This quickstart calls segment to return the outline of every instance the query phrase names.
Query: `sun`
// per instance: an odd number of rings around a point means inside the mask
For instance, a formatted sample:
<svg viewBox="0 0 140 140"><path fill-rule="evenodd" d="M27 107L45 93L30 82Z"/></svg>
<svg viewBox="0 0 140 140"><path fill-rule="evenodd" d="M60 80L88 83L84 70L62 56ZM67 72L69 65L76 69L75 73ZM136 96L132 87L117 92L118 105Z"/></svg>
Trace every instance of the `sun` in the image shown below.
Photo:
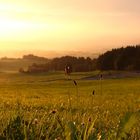
<svg viewBox="0 0 140 140"><path fill-rule="evenodd" d="M9 35L13 35L18 32L25 31L23 30L27 27L27 23L25 23L25 22L12 19L8 18L10 19L4 17L0 17L0 37L4 38L2 37L8 37Z"/></svg>
<svg viewBox="0 0 140 140"><path fill-rule="evenodd" d="M41 25L37 23L34 23L34 22L21 19L15 18L15 19L4 17L0 17L0 41L17 41L30 40L34 37L36 32L39 33L39 32Z"/></svg>

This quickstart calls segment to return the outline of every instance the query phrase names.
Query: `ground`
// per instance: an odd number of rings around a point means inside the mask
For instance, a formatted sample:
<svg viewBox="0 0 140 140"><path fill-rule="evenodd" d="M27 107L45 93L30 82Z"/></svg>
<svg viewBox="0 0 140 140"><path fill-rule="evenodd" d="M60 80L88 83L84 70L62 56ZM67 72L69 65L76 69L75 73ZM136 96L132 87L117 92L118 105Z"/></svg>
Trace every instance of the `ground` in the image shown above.
<svg viewBox="0 0 140 140"><path fill-rule="evenodd" d="M97 139L101 138L104 139L113 139L119 137L129 137L129 139L140 139L140 127L139 123L134 123L136 125L131 125L133 122L140 121L137 117L132 117L139 112L140 106L140 77L138 76L130 77L132 78L126 76L121 78L111 78L104 76L102 80L98 78L94 79L88 77L97 77L99 74L98 70L94 72L80 73L73 73L69 76L67 76L62 72L51 72L44 74L31 74L9 73L0 73L0 119L0 134L2 138L7 138L16 137L18 135L28 139L36 140L43 139L68 139L69 136L74 137L78 139L89 139L89 135L93 136ZM10 136L9 130L11 132L17 132L16 136ZM129 135L123 134L122 130L123 131L127 131ZM111 75L116 75L116 72L111 72ZM125 123L119 123L123 118ZM89 128L93 128L91 132L85 131L91 129ZM108 73L104 73L104 75L108 75ZM15 131L18 127L19 131ZM73 134L73 130L77 134ZM128 125L126 128L125 124ZM96 122L93 124L94 120ZM132 127L129 129L127 128Z"/></svg>

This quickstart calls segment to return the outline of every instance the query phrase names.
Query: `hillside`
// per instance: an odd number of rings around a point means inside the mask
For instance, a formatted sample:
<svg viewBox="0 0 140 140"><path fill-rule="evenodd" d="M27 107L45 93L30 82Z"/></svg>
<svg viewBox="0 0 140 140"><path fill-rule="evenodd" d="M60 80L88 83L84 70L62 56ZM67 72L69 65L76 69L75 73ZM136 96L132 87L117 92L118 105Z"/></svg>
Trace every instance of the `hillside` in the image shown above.
<svg viewBox="0 0 140 140"><path fill-rule="evenodd" d="M21 58L17 59L13 58L9 58L5 57L0 59L0 72L10 72L19 71L20 67L21 68L27 69L29 65L32 65L33 63L40 64L47 63L49 60L46 58L36 56L32 55L24 55L26 56L22 56L24 57L20 59Z"/></svg>
<svg viewBox="0 0 140 140"><path fill-rule="evenodd" d="M121 47L123 48L113 49L111 50L106 52L98 57L97 62L97 68L101 70L140 70L140 45L136 45L138 46L128 46L125 48Z"/></svg>

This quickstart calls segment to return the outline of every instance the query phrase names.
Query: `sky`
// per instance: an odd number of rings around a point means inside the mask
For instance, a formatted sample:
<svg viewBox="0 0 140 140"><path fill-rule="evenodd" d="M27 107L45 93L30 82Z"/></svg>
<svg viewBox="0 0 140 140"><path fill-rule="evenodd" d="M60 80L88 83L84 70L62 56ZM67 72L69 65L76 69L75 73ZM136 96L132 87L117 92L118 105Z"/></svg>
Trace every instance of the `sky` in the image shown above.
<svg viewBox="0 0 140 140"><path fill-rule="evenodd" d="M139 28L140 22L140 7L139 9L140 1L138 0L23 0L0 0L0 54L6 55L10 54L15 55L12 53L17 51L22 52L26 52L57 51L80 51L97 53L109 49L129 45L133 45L140 44L140 32Z"/></svg>

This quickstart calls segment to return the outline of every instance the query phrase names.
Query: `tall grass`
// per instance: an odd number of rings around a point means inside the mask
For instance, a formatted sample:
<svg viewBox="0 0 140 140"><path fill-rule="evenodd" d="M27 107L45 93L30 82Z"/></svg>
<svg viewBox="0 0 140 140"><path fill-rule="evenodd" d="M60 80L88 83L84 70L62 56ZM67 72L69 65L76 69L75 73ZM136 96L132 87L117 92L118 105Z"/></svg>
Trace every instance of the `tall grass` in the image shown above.
<svg viewBox="0 0 140 140"><path fill-rule="evenodd" d="M110 80L104 82L104 86L102 96L100 93L100 88L99 81L90 81L74 79L73 77L70 78L74 80L60 80L47 83L42 82L48 77L44 75L40 77L39 76L35 77L28 76L23 78L22 76L18 77L11 76L3 77L4 80L0 82L0 101L1 99L0 108L0 140L122 140L140 140L140 113L139 111L140 105L139 87L140 79ZM93 96L93 89L95 92ZM35 81L30 83L29 81Z"/></svg>

